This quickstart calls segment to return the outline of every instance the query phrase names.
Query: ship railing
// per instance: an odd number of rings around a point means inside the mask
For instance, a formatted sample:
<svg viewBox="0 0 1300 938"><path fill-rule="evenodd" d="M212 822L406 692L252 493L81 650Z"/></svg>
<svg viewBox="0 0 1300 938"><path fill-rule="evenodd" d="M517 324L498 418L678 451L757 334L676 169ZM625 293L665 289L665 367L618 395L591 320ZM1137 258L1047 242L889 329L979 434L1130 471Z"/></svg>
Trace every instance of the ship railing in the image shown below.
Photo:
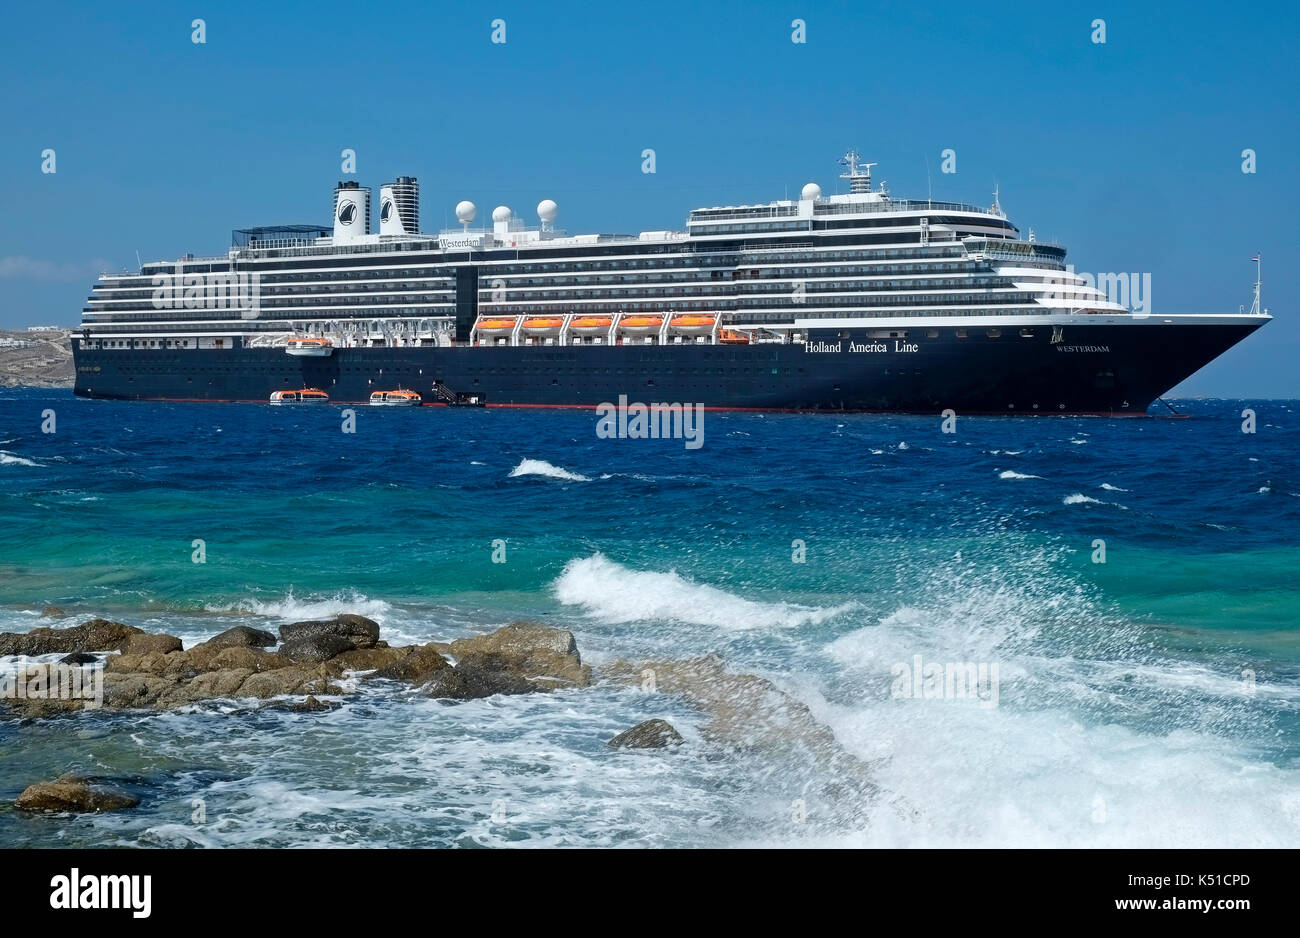
<svg viewBox="0 0 1300 938"><path fill-rule="evenodd" d="M850 202L817 204L814 208L814 215L856 214L942 211L956 211L987 215L999 215L990 208L967 203L910 199L891 199L887 197L877 202Z"/></svg>
<svg viewBox="0 0 1300 938"><path fill-rule="evenodd" d="M839 202L819 201L814 204L814 217L828 215L944 211L954 211L1002 217L1000 213L992 209L967 203L909 199L891 199L886 197L878 201L863 201ZM733 211L723 210L715 213L710 209L696 209L689 215L688 224L707 224L717 222L774 219L788 219L800 217L795 206L757 206Z"/></svg>

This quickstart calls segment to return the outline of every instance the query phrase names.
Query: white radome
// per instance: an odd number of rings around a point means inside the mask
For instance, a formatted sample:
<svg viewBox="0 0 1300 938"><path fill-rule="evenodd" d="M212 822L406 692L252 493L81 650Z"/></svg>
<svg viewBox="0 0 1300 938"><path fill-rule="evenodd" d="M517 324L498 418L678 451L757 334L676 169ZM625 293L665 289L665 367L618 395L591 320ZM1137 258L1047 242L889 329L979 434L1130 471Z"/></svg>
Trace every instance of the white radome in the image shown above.
<svg viewBox="0 0 1300 938"><path fill-rule="evenodd" d="M459 221L463 223L470 223L475 219L477 210L475 204L467 199L458 203L455 209L455 213Z"/></svg>
<svg viewBox="0 0 1300 938"><path fill-rule="evenodd" d="M802 200L815 200L821 198L822 194L821 187L816 183L810 182L803 187L802 192Z"/></svg>
<svg viewBox="0 0 1300 938"><path fill-rule="evenodd" d="M512 212L509 207L502 205L495 208L492 213L492 219L494 223L508 222L512 217Z"/></svg>
<svg viewBox="0 0 1300 938"><path fill-rule="evenodd" d="M538 204L537 209L538 216L541 221L547 223L553 222L558 213L558 206L556 202L550 199L545 199Z"/></svg>

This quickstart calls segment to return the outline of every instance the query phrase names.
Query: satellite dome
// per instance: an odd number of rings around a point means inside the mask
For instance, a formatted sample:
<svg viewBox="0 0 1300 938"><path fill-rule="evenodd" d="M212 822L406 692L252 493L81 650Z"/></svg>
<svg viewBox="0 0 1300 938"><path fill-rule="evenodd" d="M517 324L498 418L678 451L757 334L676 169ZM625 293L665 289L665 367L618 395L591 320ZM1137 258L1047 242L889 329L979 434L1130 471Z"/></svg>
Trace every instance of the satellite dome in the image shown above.
<svg viewBox="0 0 1300 938"><path fill-rule="evenodd" d="M492 213L492 219L494 223L500 223L509 221L512 217L512 212L509 207L502 205L495 208Z"/></svg>
<svg viewBox="0 0 1300 938"><path fill-rule="evenodd" d="M801 196L803 200L815 200L821 198L822 191L819 185L811 181L803 187Z"/></svg>
<svg viewBox="0 0 1300 938"><path fill-rule="evenodd" d="M538 216L541 221L545 223L553 222L557 215L558 209L557 203L550 199L545 199L538 204L537 209Z"/></svg>
<svg viewBox="0 0 1300 938"><path fill-rule="evenodd" d="M476 207L472 201L465 200L458 203L455 208L455 213L459 221L465 224L472 222L476 216Z"/></svg>

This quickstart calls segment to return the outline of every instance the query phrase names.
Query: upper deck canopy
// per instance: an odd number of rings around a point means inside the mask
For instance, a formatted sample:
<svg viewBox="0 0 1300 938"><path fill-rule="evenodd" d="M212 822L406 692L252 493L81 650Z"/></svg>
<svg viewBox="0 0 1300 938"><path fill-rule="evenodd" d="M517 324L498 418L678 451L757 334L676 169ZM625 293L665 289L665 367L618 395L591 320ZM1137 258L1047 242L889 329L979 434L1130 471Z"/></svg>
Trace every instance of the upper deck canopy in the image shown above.
<svg viewBox="0 0 1300 938"><path fill-rule="evenodd" d="M313 240L317 238L332 236L333 227L313 225L276 225L232 230L231 241L232 247L248 247L270 242Z"/></svg>

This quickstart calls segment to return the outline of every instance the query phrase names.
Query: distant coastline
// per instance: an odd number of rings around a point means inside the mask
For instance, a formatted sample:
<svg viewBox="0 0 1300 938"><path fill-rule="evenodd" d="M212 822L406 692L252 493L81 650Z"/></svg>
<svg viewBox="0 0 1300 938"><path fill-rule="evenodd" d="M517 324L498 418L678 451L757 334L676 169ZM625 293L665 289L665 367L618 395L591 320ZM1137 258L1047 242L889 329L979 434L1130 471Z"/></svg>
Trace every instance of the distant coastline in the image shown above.
<svg viewBox="0 0 1300 938"><path fill-rule="evenodd" d="M0 330L0 387L71 388L74 384L75 375L70 342L70 329L34 331Z"/></svg>

